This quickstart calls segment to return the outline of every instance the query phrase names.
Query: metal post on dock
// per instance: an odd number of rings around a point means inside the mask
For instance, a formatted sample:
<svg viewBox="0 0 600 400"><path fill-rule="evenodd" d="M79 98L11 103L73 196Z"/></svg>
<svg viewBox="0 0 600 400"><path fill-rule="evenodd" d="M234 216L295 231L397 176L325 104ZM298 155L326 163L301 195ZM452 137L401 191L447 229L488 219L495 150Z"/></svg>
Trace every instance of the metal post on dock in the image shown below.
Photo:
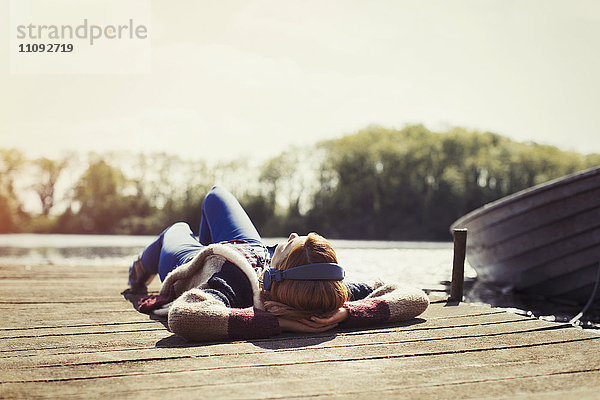
<svg viewBox="0 0 600 400"><path fill-rule="evenodd" d="M463 296L464 274L464 266L466 251L467 229L453 229L454 246L453 255L453 263L451 287L450 296L447 302L456 303L461 303Z"/></svg>

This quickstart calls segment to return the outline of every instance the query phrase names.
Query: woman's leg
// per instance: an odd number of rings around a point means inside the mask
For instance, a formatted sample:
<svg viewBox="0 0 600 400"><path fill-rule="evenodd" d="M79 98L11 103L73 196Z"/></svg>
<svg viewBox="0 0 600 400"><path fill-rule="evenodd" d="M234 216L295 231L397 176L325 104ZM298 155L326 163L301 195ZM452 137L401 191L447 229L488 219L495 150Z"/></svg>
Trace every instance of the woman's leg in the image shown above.
<svg viewBox="0 0 600 400"><path fill-rule="evenodd" d="M188 224L183 222L179 222L164 230L157 238L154 242L149 245L142 253L141 259L144 269L148 272L154 274L158 273L162 282L167 274L181 264L186 261L203 247L194 236Z"/></svg>
<svg viewBox="0 0 600 400"><path fill-rule="evenodd" d="M204 199L199 234L200 243L206 245L223 241L238 240L243 240L251 243L262 244L262 240L258 232L247 214L235 197L227 190L218 186L214 186Z"/></svg>

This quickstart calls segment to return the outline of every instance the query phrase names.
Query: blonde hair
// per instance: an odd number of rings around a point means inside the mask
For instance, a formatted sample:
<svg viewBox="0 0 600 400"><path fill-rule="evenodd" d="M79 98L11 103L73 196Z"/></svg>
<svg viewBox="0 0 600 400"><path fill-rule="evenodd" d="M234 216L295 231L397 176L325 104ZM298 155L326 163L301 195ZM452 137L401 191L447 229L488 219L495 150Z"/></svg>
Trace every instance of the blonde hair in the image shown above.
<svg viewBox="0 0 600 400"><path fill-rule="evenodd" d="M327 280L284 280L280 282L273 282L270 292L263 291L265 309L274 314L289 319L297 320L314 316L325 317L331 315L347 301L349 296L347 287L343 281ZM304 243L295 246L281 263L272 267L282 270L286 270L301 265L324 262L337 263L337 256L331 244L321 236L313 232L308 235Z"/></svg>

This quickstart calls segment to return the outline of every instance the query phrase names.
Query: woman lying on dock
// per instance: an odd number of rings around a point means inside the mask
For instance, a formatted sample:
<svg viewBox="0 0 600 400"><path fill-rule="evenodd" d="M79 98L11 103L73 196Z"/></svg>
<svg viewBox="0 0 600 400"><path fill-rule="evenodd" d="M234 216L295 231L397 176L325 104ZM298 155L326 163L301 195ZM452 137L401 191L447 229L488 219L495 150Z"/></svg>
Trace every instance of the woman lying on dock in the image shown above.
<svg viewBox="0 0 600 400"><path fill-rule="evenodd" d="M300 332L324 332L337 326L360 327L412 319L425 311L429 303L426 294L420 290L379 282L372 285L343 283L344 271L338 264L334 249L327 240L314 232L302 237L293 232L286 242L278 244L275 249L266 247L247 214L232 194L220 187L214 187L204 199L198 241L186 223L179 222L166 229L143 252L140 258L130 267L129 284L133 292L146 292L146 286L157 273L163 283L159 295L143 297L139 306L139 311L168 316L168 326L172 332L189 340L201 341L264 338L276 335L283 331Z"/></svg>

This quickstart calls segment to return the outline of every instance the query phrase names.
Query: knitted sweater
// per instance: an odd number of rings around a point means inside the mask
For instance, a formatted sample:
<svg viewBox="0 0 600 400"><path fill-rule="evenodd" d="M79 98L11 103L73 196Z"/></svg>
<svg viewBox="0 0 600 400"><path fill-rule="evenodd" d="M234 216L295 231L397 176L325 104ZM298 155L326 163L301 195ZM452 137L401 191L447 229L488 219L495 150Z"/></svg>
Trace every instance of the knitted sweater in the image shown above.
<svg viewBox="0 0 600 400"><path fill-rule="evenodd" d="M258 277L262 271L261 266L253 266L234 244L213 244L202 250L192 260L169 273L162 285L160 295L176 298L176 300L153 313L160 315L168 315L168 326L172 332L189 340L198 341L208 341L264 338L280 334L281 330L276 316L264 310L261 293L258 283ZM424 312L430 302L423 291L394 284L379 283L373 285L353 284L348 285L352 300L345 304L349 315L347 320L340 324L341 327L362 327L411 319Z"/></svg>

